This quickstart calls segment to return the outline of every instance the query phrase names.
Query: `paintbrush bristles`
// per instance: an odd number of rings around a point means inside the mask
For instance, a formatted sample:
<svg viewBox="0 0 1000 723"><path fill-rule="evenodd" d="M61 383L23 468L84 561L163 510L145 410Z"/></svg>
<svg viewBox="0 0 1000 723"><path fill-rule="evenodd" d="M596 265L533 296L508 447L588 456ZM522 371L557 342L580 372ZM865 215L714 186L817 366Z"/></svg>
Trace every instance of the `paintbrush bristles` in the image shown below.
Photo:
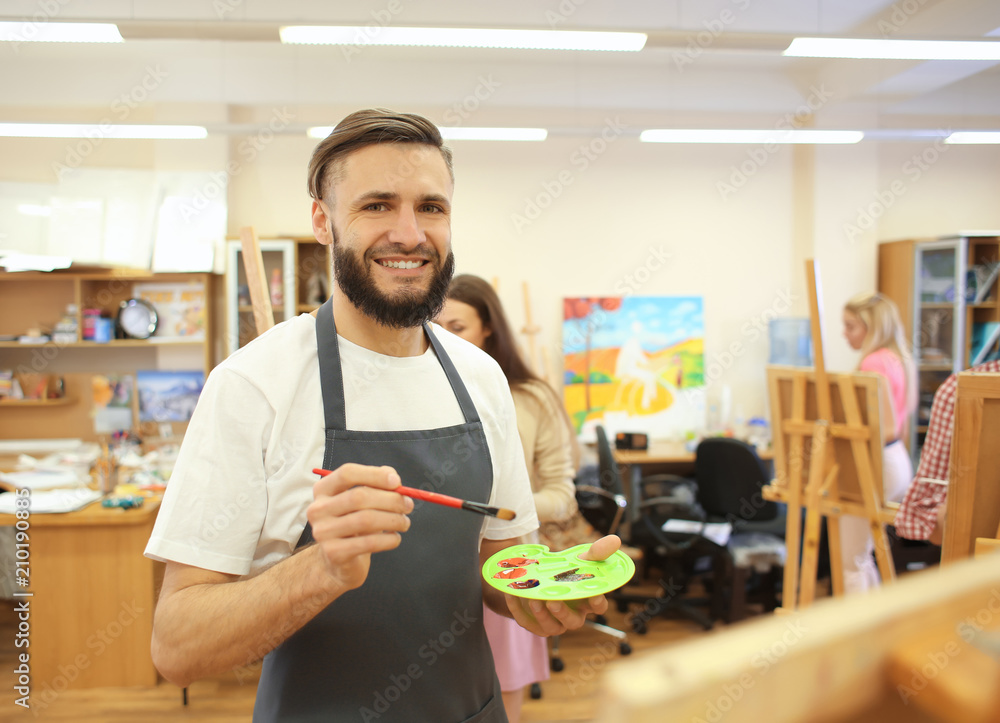
<svg viewBox="0 0 1000 723"><path fill-rule="evenodd" d="M516 515L515 511L505 508L500 508L488 506L483 504L469 501L462 501L462 508L482 514L495 517L507 521L514 519Z"/></svg>

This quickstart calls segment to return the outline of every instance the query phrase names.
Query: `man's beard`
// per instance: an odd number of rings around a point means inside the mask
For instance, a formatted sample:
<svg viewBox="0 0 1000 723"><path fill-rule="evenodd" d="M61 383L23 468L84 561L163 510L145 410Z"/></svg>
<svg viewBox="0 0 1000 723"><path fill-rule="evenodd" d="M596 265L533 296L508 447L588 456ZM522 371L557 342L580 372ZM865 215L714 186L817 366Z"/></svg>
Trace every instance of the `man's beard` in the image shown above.
<svg viewBox="0 0 1000 723"><path fill-rule="evenodd" d="M400 329L416 327L437 316L443 307L449 285L453 275L455 265L453 253L449 252L444 264L436 270L427 291L423 292L411 286L405 287L392 296L385 295L377 288L370 266L373 249L369 249L361 260L334 237L333 252L335 281L348 299L357 309L381 325L391 328ZM440 262L440 255L431 246L431 256L427 262L436 268Z"/></svg>

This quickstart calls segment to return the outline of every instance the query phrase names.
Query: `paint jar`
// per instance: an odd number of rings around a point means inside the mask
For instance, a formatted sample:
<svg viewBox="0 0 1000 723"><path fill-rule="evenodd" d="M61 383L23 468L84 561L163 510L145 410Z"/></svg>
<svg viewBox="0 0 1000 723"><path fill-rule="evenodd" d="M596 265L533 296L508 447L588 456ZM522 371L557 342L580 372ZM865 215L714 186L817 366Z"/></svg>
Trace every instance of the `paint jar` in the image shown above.
<svg viewBox="0 0 1000 723"><path fill-rule="evenodd" d="M82 339L86 341L93 341L95 338L95 329L97 320L101 318L101 309L88 308L83 310L83 328Z"/></svg>
<svg viewBox="0 0 1000 723"><path fill-rule="evenodd" d="M100 343L108 343L113 339L115 323L112 319L102 317L98 317L94 323L94 332L93 341Z"/></svg>

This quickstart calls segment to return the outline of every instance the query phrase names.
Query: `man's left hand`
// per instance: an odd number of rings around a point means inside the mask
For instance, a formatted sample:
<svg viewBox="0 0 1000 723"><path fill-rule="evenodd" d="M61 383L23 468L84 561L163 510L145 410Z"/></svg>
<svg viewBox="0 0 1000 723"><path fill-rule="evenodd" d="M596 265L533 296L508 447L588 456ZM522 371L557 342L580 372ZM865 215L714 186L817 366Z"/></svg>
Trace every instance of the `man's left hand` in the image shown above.
<svg viewBox="0 0 1000 723"><path fill-rule="evenodd" d="M608 604L606 597L602 595L580 600L564 601L545 601L505 595L506 604L514 620L522 627L537 635L544 637L559 635L567 631L582 627L588 614L602 614L607 610ZM619 549L622 540L615 535L608 535L594 542L588 550L581 555L581 559L592 561L601 561L606 559Z"/></svg>

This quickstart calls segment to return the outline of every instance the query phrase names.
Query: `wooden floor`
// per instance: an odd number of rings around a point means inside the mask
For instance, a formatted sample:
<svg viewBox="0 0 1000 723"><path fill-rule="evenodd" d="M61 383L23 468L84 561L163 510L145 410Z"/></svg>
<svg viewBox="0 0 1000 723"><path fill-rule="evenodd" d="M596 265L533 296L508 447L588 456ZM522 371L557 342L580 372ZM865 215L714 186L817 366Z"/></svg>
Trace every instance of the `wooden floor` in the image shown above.
<svg viewBox="0 0 1000 723"><path fill-rule="evenodd" d="M233 676L195 683L189 690L189 705L183 706L181 689L164 682L154 688L111 688L63 691L50 701L43 700L38 691L33 691L33 712L25 712L13 705L14 621L11 601L4 601L0 615L0 690L6 699L0 701L0 721L28 719L34 712L40 719L84 723L135 723L173 721L201 721L209 723L247 722L251 717L257 680L255 675L240 682ZM589 627L565 636L560 640L560 651L565 667L542 684L543 694L539 700L526 699L522 720L526 723L541 723L545 721L588 721L595 717L598 706L600 681L605 672L622 659L617 641ZM694 623L662 617L650 619L647 635L629 634L632 656L640 656L651 650L697 635L712 635L725 628L721 622L708 634ZM609 624L623 630L630 630L624 616L612 608L607 615Z"/></svg>

